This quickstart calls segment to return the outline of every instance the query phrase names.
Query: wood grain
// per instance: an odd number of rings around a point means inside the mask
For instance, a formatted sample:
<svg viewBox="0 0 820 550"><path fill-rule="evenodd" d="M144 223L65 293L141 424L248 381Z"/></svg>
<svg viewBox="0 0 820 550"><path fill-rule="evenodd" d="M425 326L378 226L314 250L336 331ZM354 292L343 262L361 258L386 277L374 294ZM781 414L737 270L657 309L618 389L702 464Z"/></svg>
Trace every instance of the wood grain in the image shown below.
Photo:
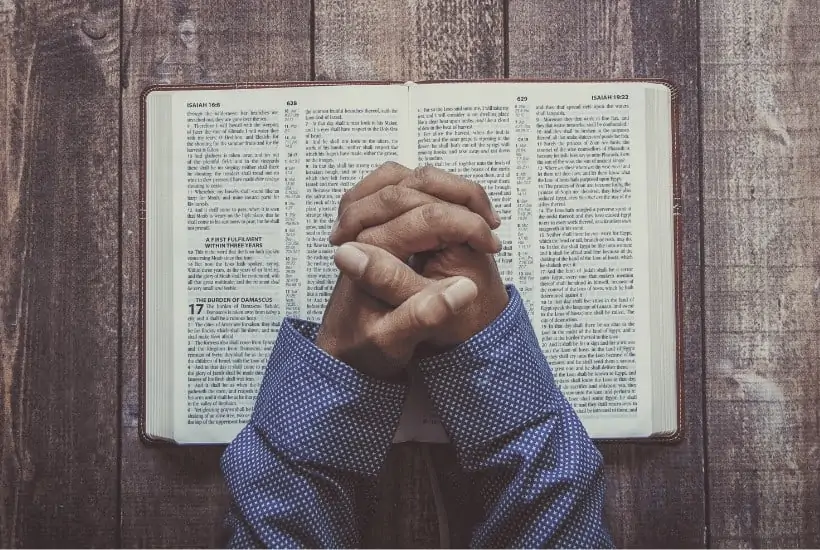
<svg viewBox="0 0 820 550"><path fill-rule="evenodd" d="M117 544L118 332L118 223L119 7L117 2L1 2L0 7L0 260L0 372L0 546L112 546Z"/></svg>
<svg viewBox="0 0 820 550"><path fill-rule="evenodd" d="M130 0L123 3L123 27L126 38L123 45L122 272L123 403L122 408L122 545L131 547L178 546L217 546L225 543L223 524L226 502L225 491L218 463L223 447L147 448L138 439L139 311L139 247L138 204L140 175L139 158L139 96L146 86L162 83L242 82L288 80L306 80L310 78L310 0L293 0L272 2L239 0L208 2L184 0L146 2Z"/></svg>
<svg viewBox="0 0 820 550"><path fill-rule="evenodd" d="M682 443L672 446L614 444L602 446L606 464L608 519L617 546L633 547L688 547L704 545L705 517L702 423L702 326L700 238L698 111L698 55L696 2L683 0L577 2L566 0L509 0L509 73L510 77L577 78L584 79L650 77L671 79L679 86L681 101L680 138L684 218L685 380L686 436Z"/></svg>
<svg viewBox="0 0 820 550"><path fill-rule="evenodd" d="M225 496L217 463L223 448L147 448L137 440L138 292L139 93L149 84L310 79L403 79L500 77L595 78L658 76L675 80L682 90L682 153L685 235L687 440L675 447L606 446L609 520L618 546L699 546L708 541L713 546L820 546L820 417L816 403L820 395L820 185L820 95L820 6L809 0L701 1L685 0L575 2L563 0L414 0L406 3L315 0L314 56L311 52L311 0L201 2L194 0L122 2L108 0L27 2L0 0L0 541L0 546L213 546L221 544ZM363 537L367 546L438 546L439 534L429 475L420 446L394 447L377 491L375 514ZM432 447L432 457L446 500L453 546L466 546L471 522L468 492L447 448ZM703 430L706 426L709 521L705 514ZM701 353L706 353L706 418L702 418ZM699 120L703 127L703 206L701 210ZM118 399L118 358L121 343L122 408Z"/></svg>
<svg viewBox="0 0 820 550"><path fill-rule="evenodd" d="M704 130L704 221L705 225L708 451L711 544L717 547L820 547L820 417L817 412L820 395L820 231L820 160L820 96L816 90L820 74L820 6L812 1L719 2L706 0L701 3L702 118Z"/></svg>
<svg viewBox="0 0 820 550"><path fill-rule="evenodd" d="M502 77L504 70L504 8L502 0L417 0L401 3L358 0L314 0L315 38L315 70L317 80L361 79L366 80L419 80L441 78L481 78Z"/></svg>
<svg viewBox="0 0 820 550"><path fill-rule="evenodd" d="M416 80L444 78L499 78L504 76L504 6L502 0L417 0L405 3L375 3L362 0L314 0L315 38L315 70L317 79L371 79ZM369 547L391 547L400 546L439 547L441 540L428 470L422 458L423 448L410 444L393 449L386 462L376 494L377 514L365 530L363 541ZM470 516L469 500L458 499L459 488L451 484L447 497L451 543L463 547L469 543L470 522L464 520ZM455 456L432 446L437 473L449 483L456 475Z"/></svg>

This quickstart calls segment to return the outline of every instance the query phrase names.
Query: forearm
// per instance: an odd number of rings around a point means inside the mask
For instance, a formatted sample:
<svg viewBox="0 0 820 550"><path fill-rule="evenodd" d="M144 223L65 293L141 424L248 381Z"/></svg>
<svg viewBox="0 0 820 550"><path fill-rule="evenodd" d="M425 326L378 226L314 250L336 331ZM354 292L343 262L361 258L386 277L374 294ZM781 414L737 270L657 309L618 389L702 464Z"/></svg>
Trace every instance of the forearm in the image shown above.
<svg viewBox="0 0 820 550"><path fill-rule="evenodd" d="M251 421L227 449L221 463L232 500L232 546L303 547L350 547L358 544L358 524L355 493L357 486L374 478L380 469L397 426L406 390L406 386L369 378L327 355L313 344L316 325L288 319L283 324L267 368Z"/></svg>
<svg viewBox="0 0 820 550"><path fill-rule="evenodd" d="M607 546L611 543L602 518L603 493L602 460L577 417L556 386L517 291L509 286L510 302L499 318L484 330L451 352L427 359L420 366L432 400L458 452L461 464L478 487L484 508L483 520L474 532L473 545L498 547L587 546Z"/></svg>

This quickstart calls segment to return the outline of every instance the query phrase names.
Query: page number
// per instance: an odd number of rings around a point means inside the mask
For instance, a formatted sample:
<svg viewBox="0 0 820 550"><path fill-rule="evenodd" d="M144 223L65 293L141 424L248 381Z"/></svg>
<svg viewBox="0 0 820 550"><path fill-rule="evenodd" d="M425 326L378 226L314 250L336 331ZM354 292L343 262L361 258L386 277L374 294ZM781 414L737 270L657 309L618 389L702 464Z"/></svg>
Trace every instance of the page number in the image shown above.
<svg viewBox="0 0 820 550"><path fill-rule="evenodd" d="M516 100L520 102L526 102L528 99L528 97L526 96L518 96Z"/></svg>

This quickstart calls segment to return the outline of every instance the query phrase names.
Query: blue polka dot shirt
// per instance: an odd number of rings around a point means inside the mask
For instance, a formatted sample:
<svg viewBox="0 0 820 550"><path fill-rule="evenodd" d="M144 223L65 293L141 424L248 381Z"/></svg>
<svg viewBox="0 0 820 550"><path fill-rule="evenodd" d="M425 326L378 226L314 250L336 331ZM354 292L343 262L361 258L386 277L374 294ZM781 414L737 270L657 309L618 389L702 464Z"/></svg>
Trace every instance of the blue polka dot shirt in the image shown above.
<svg viewBox="0 0 820 550"><path fill-rule="evenodd" d="M418 367L439 417L457 451L460 464L482 496L483 517L472 532L472 547L612 547L611 539L602 519L604 494L602 458L553 379L517 290L509 285L509 304L492 324L455 349L421 361ZM231 443L222 458L222 467L232 500L229 522L232 547L356 547L360 541L360 489L375 479L385 459L400 418L403 402L408 389L404 383L372 379L330 356L313 344L319 325L289 317L283 321L250 422Z"/></svg>

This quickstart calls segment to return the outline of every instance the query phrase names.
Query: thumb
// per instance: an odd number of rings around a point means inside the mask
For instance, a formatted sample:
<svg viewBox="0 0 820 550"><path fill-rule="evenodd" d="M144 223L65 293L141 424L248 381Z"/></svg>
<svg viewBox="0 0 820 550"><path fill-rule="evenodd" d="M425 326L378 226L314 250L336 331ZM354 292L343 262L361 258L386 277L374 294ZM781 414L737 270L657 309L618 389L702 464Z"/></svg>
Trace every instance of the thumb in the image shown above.
<svg viewBox="0 0 820 550"><path fill-rule="evenodd" d="M431 283L405 301L398 307L380 319L379 331L382 336L382 343L385 349L390 349L399 357L410 357L418 344L430 338L436 331L441 329L451 322L454 316L476 299L478 292L476 284L470 278L458 276L440 280Z"/></svg>

